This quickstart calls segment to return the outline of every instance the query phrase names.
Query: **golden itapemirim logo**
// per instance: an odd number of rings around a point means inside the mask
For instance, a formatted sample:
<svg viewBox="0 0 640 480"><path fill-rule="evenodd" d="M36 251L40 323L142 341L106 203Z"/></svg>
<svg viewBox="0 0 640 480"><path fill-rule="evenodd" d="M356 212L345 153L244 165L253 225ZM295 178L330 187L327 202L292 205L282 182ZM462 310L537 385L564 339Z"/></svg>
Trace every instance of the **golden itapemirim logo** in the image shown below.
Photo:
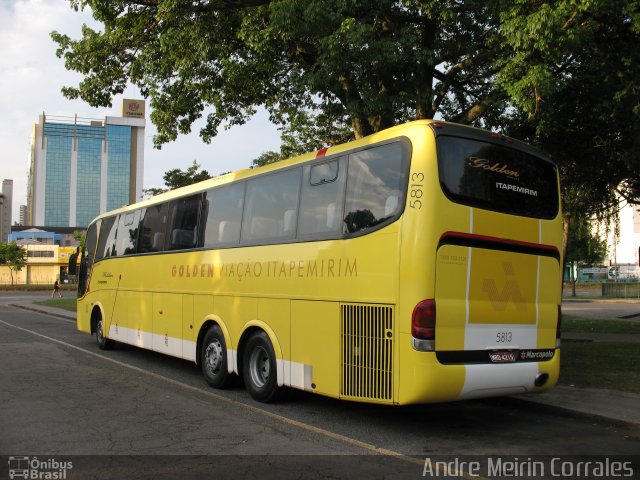
<svg viewBox="0 0 640 480"><path fill-rule="evenodd" d="M522 294L518 283L515 278L509 278L500 292L498 289L497 283L495 279L489 279L485 278L483 281L483 291L487 294L494 309L498 311L505 311L510 301L514 303L517 311L522 312L526 311L526 303ZM512 262L502 262L502 271L506 277L516 277L515 270Z"/></svg>
<svg viewBox="0 0 640 480"><path fill-rule="evenodd" d="M511 170L508 164L502 164L497 162L493 163L491 160L483 158L472 156L468 156L468 165L473 168L479 168L484 170L488 170L493 172L502 174L509 177L519 177L519 172L516 170Z"/></svg>
<svg viewBox="0 0 640 480"><path fill-rule="evenodd" d="M252 278L327 278L358 277L357 258L329 258L317 260L297 260L281 261L214 263L198 264L175 264L171 266L171 276L175 278L220 278L235 279L239 281Z"/></svg>

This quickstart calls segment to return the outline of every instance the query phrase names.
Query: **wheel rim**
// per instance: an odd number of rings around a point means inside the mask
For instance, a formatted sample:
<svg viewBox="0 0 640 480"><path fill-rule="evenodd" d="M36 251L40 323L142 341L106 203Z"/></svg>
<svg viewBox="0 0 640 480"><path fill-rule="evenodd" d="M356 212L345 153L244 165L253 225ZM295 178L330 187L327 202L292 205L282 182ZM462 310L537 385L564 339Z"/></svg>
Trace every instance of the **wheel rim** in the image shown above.
<svg viewBox="0 0 640 480"><path fill-rule="evenodd" d="M102 320L99 320L96 327L96 331L97 339L98 343L102 343L103 339L103 333L102 324Z"/></svg>
<svg viewBox="0 0 640 480"><path fill-rule="evenodd" d="M215 339L207 346L205 353L205 361L207 369L211 374L215 375L219 373L222 366L223 358L223 351L222 346L219 340Z"/></svg>
<svg viewBox="0 0 640 480"><path fill-rule="evenodd" d="M270 375L270 364L269 357L266 350L262 347L258 346L251 353L249 361L249 370L252 381L256 387L261 388L269 381Z"/></svg>

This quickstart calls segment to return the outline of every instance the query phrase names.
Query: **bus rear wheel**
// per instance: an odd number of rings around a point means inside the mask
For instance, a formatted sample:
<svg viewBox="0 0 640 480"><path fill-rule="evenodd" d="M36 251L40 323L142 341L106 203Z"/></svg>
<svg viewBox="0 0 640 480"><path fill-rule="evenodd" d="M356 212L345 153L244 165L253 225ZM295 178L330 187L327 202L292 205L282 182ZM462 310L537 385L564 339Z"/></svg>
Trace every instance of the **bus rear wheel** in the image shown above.
<svg viewBox="0 0 640 480"><path fill-rule="evenodd" d="M260 402L268 403L277 400L280 390L277 383L277 372L275 352L271 343L266 333L261 331L252 335L247 342L243 356L243 365L242 372L245 386L251 397Z"/></svg>
<svg viewBox="0 0 640 480"><path fill-rule="evenodd" d="M104 334L104 327L103 320L101 316L99 316L96 325L95 329L96 335L96 339L98 347L103 350L108 350L113 348L115 344L115 341L107 338Z"/></svg>
<svg viewBox="0 0 640 480"><path fill-rule="evenodd" d="M216 325L210 328L205 335L202 345L201 352L201 366L204 377L208 384L216 388L225 388L230 382L230 376L228 370L227 350L223 334L219 326Z"/></svg>

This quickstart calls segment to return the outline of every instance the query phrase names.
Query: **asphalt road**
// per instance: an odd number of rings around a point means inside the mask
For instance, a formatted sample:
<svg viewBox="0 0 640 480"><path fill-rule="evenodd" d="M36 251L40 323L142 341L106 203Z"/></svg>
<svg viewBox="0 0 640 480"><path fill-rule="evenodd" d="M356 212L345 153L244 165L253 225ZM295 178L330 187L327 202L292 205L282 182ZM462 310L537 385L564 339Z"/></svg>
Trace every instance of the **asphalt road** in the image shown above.
<svg viewBox="0 0 640 480"><path fill-rule="evenodd" d="M211 478L421 478L426 458L436 459L442 456L499 455L533 456L634 455L640 452L640 432L634 429L503 398L452 404L400 407L388 407L341 402L300 392L291 392L281 404L265 405L252 401L241 386L223 391L209 389L195 364L124 345L106 353L97 349L93 337L76 332L74 322L7 307L7 296L2 296L0 307L0 455L89 455L108 455L99 457L74 457L77 471L96 478L209 478L207 473L216 472ZM3 472L7 463L1 462L0 479L8 477ZM144 455L131 458L118 455Z"/></svg>
<svg viewBox="0 0 640 480"><path fill-rule="evenodd" d="M578 316L587 318L610 319L636 321L640 322L640 302L636 303L615 303L608 301L598 302L600 301L564 301L562 305L562 312L567 315Z"/></svg>

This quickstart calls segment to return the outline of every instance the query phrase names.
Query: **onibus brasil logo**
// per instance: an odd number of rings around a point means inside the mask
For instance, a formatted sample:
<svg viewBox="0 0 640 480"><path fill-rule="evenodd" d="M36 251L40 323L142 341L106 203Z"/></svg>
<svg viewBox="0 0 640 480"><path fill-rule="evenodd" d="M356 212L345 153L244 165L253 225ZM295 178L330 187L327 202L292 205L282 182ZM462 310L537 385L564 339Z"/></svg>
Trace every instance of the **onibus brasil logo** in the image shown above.
<svg viewBox="0 0 640 480"><path fill-rule="evenodd" d="M20 456L10 456L8 460L9 470L9 478L12 480L18 478L40 480L62 480L67 479L67 472L73 468L72 461L61 461L49 458L40 461L38 457Z"/></svg>

